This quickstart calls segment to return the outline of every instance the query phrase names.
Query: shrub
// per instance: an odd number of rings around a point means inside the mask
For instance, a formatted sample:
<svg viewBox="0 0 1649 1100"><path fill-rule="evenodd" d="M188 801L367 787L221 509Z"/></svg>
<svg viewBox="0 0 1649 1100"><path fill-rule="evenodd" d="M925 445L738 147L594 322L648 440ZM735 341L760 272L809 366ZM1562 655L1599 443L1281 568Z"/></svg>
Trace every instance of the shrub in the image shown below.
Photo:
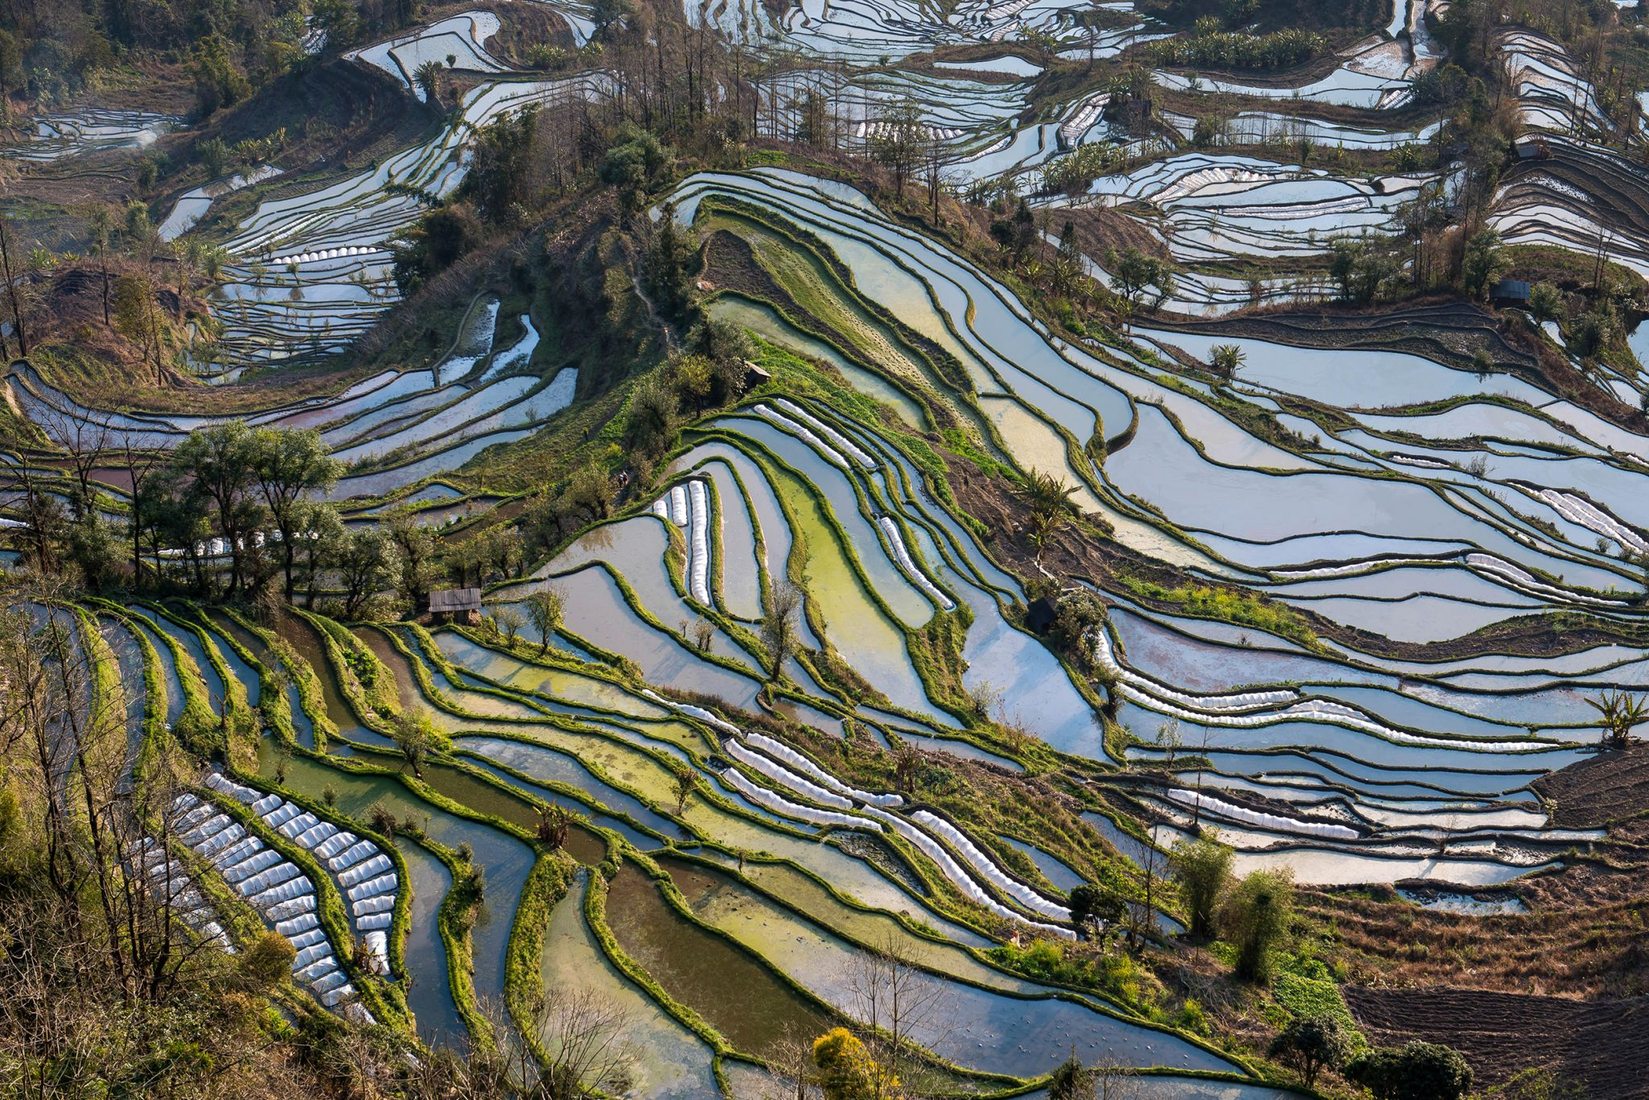
<svg viewBox="0 0 1649 1100"><path fill-rule="evenodd" d="M1551 283L1541 282L1536 284L1530 289L1529 310L1537 320L1542 322L1557 319L1562 313L1563 299L1561 291Z"/></svg>
<svg viewBox="0 0 1649 1100"><path fill-rule="evenodd" d="M1346 1067L1346 1077L1370 1090L1375 1100L1460 1100L1469 1092L1473 1078L1473 1071L1460 1053L1444 1045L1416 1041L1399 1048L1380 1048L1366 1052L1353 1060Z"/></svg>
<svg viewBox="0 0 1649 1100"><path fill-rule="evenodd" d="M268 930L256 939L241 955L238 961L238 973L247 991L259 994L267 993L288 976L296 953L290 941L273 930Z"/></svg>
<svg viewBox="0 0 1649 1100"><path fill-rule="evenodd" d="M1180 1029L1194 1034L1203 1035L1209 1034L1211 1030L1211 1023L1205 1010L1197 998L1187 998L1180 1008L1174 1019L1174 1026Z"/></svg>
<svg viewBox="0 0 1649 1100"><path fill-rule="evenodd" d="M1269 1049L1269 1056L1295 1069L1307 1087L1312 1088L1319 1073L1325 1068L1339 1068L1353 1052L1353 1039L1339 1019L1333 1016L1309 1016L1295 1019L1274 1039Z"/></svg>
<svg viewBox="0 0 1649 1100"><path fill-rule="evenodd" d="M1124 919L1127 911L1126 902L1117 892L1098 885L1084 883L1073 888L1068 896L1072 924L1080 938L1087 938L1092 931L1113 925Z"/></svg>
<svg viewBox="0 0 1649 1100"><path fill-rule="evenodd" d="M878 1095L881 1075L876 1064L861 1041L845 1028L838 1027L818 1037L813 1044L813 1059L819 1070L819 1082L827 1100L871 1100Z"/></svg>
<svg viewBox="0 0 1649 1100"><path fill-rule="evenodd" d="M1122 147L1110 144L1090 143L1081 145L1074 151L1055 160L1044 169L1043 178L1044 190L1050 193L1062 191L1072 195L1086 191L1095 180L1119 170L1125 159Z"/></svg>

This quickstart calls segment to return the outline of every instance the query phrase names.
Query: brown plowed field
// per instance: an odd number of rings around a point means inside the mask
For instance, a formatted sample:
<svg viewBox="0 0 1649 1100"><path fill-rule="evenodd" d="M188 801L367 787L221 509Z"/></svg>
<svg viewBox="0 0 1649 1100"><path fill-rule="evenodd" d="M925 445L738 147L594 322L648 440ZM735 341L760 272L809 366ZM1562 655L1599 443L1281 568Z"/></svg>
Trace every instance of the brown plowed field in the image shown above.
<svg viewBox="0 0 1649 1100"><path fill-rule="evenodd" d="M1451 988L1399 990L1346 987L1345 994L1352 1011L1374 1042L1398 1043L1414 1039L1442 1042L1461 1050L1473 1066L1479 1087L1505 1080L1520 1069L1548 1068L1563 1082L1583 1085L1589 1100L1625 1100L1649 1096L1649 998L1595 1001Z"/></svg>
<svg viewBox="0 0 1649 1100"><path fill-rule="evenodd" d="M1649 743L1634 742L1625 751L1606 751L1537 780L1534 787L1543 798L1554 805L1552 824L1567 828L1595 827L1634 816L1649 809Z"/></svg>

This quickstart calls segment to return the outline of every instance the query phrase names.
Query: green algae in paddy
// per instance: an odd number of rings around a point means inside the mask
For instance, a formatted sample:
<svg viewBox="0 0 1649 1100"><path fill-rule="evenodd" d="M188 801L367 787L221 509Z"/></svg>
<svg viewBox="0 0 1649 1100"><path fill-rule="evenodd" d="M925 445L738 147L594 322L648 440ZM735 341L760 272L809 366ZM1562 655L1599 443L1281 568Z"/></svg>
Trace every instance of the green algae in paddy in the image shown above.
<svg viewBox="0 0 1649 1100"><path fill-rule="evenodd" d="M843 551L818 499L790 473L773 467L771 484L788 506L806 550L800 565L806 593L817 605L831 643L880 690L899 705L946 724L953 722L928 699L926 689L910 658L903 635L889 622L884 612L866 596L861 580Z"/></svg>
<svg viewBox="0 0 1649 1100"><path fill-rule="evenodd" d="M1089 1065L1109 1056L1137 1066L1163 1065L1196 1070L1232 1070L1235 1066L1169 1032L1159 1032L1094 1010L1083 1003L1054 997L1048 989L1039 997L1011 996L922 971L913 975L912 1004L930 1004L929 1012L907 1020L911 1038L959 1065L1028 1077L1048 1072L1073 1053ZM865 977L877 968L873 952L847 943L832 932L797 920L780 906L717 872L695 867L679 884L699 920L726 932L838 1010L850 1015L867 1011L862 999Z"/></svg>
<svg viewBox="0 0 1649 1100"><path fill-rule="evenodd" d="M658 814L638 798L607 785L591 773L575 755L550 747L497 738L475 737L459 739L459 746L486 759L516 770L538 781L563 783L585 792L607 809L628 815L641 824L669 836L678 832L674 822Z"/></svg>
<svg viewBox="0 0 1649 1100"><path fill-rule="evenodd" d="M662 718L670 714L666 708L639 698L615 684L573 671L530 663L478 643L454 631L442 630L434 635L437 647L449 661L518 691L544 694L571 704L646 718Z"/></svg>
<svg viewBox="0 0 1649 1100"><path fill-rule="evenodd" d="M285 691L293 733L299 743L309 748L314 747L314 733L313 722L303 707L301 694L296 678L287 672L285 665L260 636L252 632L221 610L214 610L208 614L221 630L233 637L259 660L266 670L278 672L286 677ZM317 670L317 679L325 679L325 670Z"/></svg>
<svg viewBox="0 0 1649 1100"><path fill-rule="evenodd" d="M276 630L312 668L320 685L324 712L341 738L371 743L382 743L387 739L362 725L353 707L346 699L336 678L338 674L326 657L324 646L312 625L294 615L282 615Z"/></svg>
<svg viewBox="0 0 1649 1100"><path fill-rule="evenodd" d="M435 763L425 763L423 779L438 793L479 813L505 821L535 835L538 819L537 807L511 784L510 789L503 789L456 767ZM577 824L568 827L565 849L579 861L588 864L598 863L606 857L606 843L600 836Z"/></svg>
<svg viewBox="0 0 1649 1100"><path fill-rule="evenodd" d="M629 1063L631 1087L626 1093L668 1100L684 1100L716 1094L711 1048L623 975L605 955L585 916L585 894L591 887L589 873L581 873L567 895L555 905L545 934L540 962L540 985L553 998L586 990L598 997L602 1005L622 1015L622 1034L618 1037Z"/></svg>
<svg viewBox="0 0 1649 1100"><path fill-rule="evenodd" d="M606 906L609 926L622 948L676 1000L696 1010L743 1053L762 1054L786 1038L816 1036L834 1022L824 1010L808 1002L753 958L689 921L667 905L657 885L633 865L625 864L610 883Z"/></svg>

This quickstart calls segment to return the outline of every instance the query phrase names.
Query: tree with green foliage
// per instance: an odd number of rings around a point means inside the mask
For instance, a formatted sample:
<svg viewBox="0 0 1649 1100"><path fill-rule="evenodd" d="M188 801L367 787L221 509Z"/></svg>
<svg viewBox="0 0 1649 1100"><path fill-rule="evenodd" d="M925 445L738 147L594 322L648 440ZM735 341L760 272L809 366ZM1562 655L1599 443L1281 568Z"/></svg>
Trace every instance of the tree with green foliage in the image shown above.
<svg viewBox="0 0 1649 1100"><path fill-rule="evenodd" d="M325 35L326 45L331 48L344 48L355 42L361 31L361 17L354 4L346 0L316 0L311 6L314 29Z"/></svg>
<svg viewBox="0 0 1649 1100"><path fill-rule="evenodd" d="M190 67L195 80L198 105L202 115L210 115L221 107L233 106L250 94L251 86L244 72L231 54L228 42L219 33L209 33L197 41L192 54Z"/></svg>
<svg viewBox="0 0 1649 1100"><path fill-rule="evenodd" d="M214 512L218 535L223 539L230 562L229 592L234 593L241 589L246 554L263 514L251 494L258 454L257 437L243 420L194 430L172 453L172 468L178 480L187 483L209 501Z"/></svg>
<svg viewBox="0 0 1649 1100"><path fill-rule="evenodd" d="M561 627L564 616L564 601L560 591L550 587L544 587L529 594L523 602L527 617L540 639L540 656L546 654L552 637Z"/></svg>
<svg viewBox="0 0 1649 1100"><path fill-rule="evenodd" d="M1065 221L1055 254L1046 269L1049 289L1058 297L1071 297L1084 287L1084 275L1083 256L1078 243L1074 222Z"/></svg>
<svg viewBox="0 0 1649 1100"><path fill-rule="evenodd" d="M21 89L26 79L26 72L23 59L23 52L16 35L6 29L0 29L0 124L9 124L11 119L11 95L13 91Z"/></svg>
<svg viewBox="0 0 1649 1100"><path fill-rule="evenodd" d="M1229 131L1229 121L1216 115L1204 115L1197 117L1194 123L1191 141L1194 148L1205 149L1223 143Z"/></svg>
<svg viewBox="0 0 1649 1100"><path fill-rule="evenodd" d="M1477 231L1467 240L1461 270L1462 288L1468 296L1477 299L1483 298L1504 267L1499 251L1501 239L1493 229L1484 228Z"/></svg>
<svg viewBox="0 0 1649 1100"><path fill-rule="evenodd" d="M989 231L992 238L1011 258L1016 265L1023 262L1035 246L1039 238L1035 218L1025 198L1021 195L1011 216L994 220Z"/></svg>
<svg viewBox="0 0 1649 1100"><path fill-rule="evenodd" d="M366 528L346 533L336 545L329 565L336 575L343 599L342 618L358 619L369 600L378 593L394 586L398 579L398 565L392 543L383 532L375 528Z"/></svg>
<svg viewBox="0 0 1649 1100"><path fill-rule="evenodd" d="M119 275L114 283L113 326L118 333L137 349L141 362L152 368L155 385L163 384L167 336L167 328L156 298L156 288L146 272Z"/></svg>
<svg viewBox="0 0 1649 1100"><path fill-rule="evenodd" d="M742 376L743 363L756 353L745 328L724 318L707 318L690 330L688 342L689 350L708 359L720 366L725 363L738 365ZM733 393L727 393L722 400L731 400Z"/></svg>
<svg viewBox="0 0 1649 1100"><path fill-rule="evenodd" d="M590 10L592 21L594 25L592 37L604 41L616 31L626 26L634 14L634 0L592 0Z"/></svg>
<svg viewBox="0 0 1649 1100"><path fill-rule="evenodd" d="M674 154L651 133L629 122L619 132L618 139L607 151L598 169L600 180L614 189L618 197L622 214L626 222L640 209L647 194L661 184L671 170Z"/></svg>
<svg viewBox="0 0 1649 1100"><path fill-rule="evenodd" d="M696 413L702 413L706 402L714 391L717 383L715 364L701 355L682 355L672 361L670 371L672 383L685 399L689 399Z"/></svg>
<svg viewBox="0 0 1649 1100"><path fill-rule="evenodd" d="M1559 288L1548 282L1536 282L1530 290L1529 310L1538 322L1545 322L1560 319L1563 309L1563 296Z"/></svg>
<svg viewBox="0 0 1649 1100"><path fill-rule="evenodd" d="M1294 888L1290 871L1283 869L1252 871L1231 889L1223 908L1222 920L1225 934L1237 947L1236 975L1243 980L1258 983L1267 983L1271 977L1273 952L1287 938L1294 909Z"/></svg>
<svg viewBox="0 0 1649 1100"><path fill-rule="evenodd" d="M434 59L427 59L418 66L414 74L414 82L421 92L426 103L433 108L440 110L440 98L441 80L445 71L440 62Z"/></svg>
<svg viewBox="0 0 1649 1100"><path fill-rule="evenodd" d="M1307 1088L1314 1088L1316 1080L1322 1069L1339 1069L1354 1052L1356 1040L1339 1017L1331 1014L1293 1018L1269 1046L1268 1056L1296 1070Z"/></svg>
<svg viewBox="0 0 1649 1100"><path fill-rule="evenodd" d="M294 517L298 555L297 559L305 593L305 607L315 608L318 587L325 571L338 555L341 544L348 535L335 506L325 501L304 500L300 502Z"/></svg>
<svg viewBox="0 0 1649 1100"><path fill-rule="evenodd" d="M1152 290L1151 305L1156 308L1173 293L1176 287L1174 268L1171 262L1129 246L1120 252L1114 249L1107 251L1106 261L1112 287L1125 301L1125 314L1131 314L1145 298L1146 290Z"/></svg>
<svg viewBox="0 0 1649 1100"><path fill-rule="evenodd" d="M839 1027L827 1032L816 1039L813 1046L813 1060L819 1071L819 1082L826 1100L880 1100L879 1091L881 1076L876 1063L862 1042L847 1029Z"/></svg>
<svg viewBox="0 0 1649 1100"><path fill-rule="evenodd" d="M1111 143L1091 142L1079 145L1076 149L1059 157L1044 167L1042 177L1042 190L1046 193L1064 193L1073 197L1088 191L1094 181L1119 170L1127 160L1122 147Z"/></svg>
<svg viewBox="0 0 1649 1100"><path fill-rule="evenodd" d="M449 203L431 211L388 243L393 260L392 276L403 294L411 294L430 278L449 267L477 246L484 233L475 212L466 203Z"/></svg>
<svg viewBox="0 0 1649 1100"><path fill-rule="evenodd" d="M1572 320L1567 348L1572 354L1585 358L1597 357L1622 338L1624 331L1619 311L1613 302L1606 298L1600 298L1592 303L1591 307Z"/></svg>
<svg viewBox="0 0 1649 1100"><path fill-rule="evenodd" d="M1056 1067L1050 1077L1048 1092L1049 1100L1090 1100L1094 1096L1093 1075L1074 1055Z"/></svg>
<svg viewBox="0 0 1649 1100"><path fill-rule="evenodd" d="M684 383L683 390L697 397L701 394L710 403L720 407L732 403L745 391L749 375L748 364L755 354L755 349L744 327L722 318L704 318L690 329L686 343L689 354L683 358L686 366L678 365L678 375L684 370L696 370L693 360L701 360L709 363L710 379L707 392L701 385Z"/></svg>
<svg viewBox="0 0 1649 1100"><path fill-rule="evenodd" d="M517 225L530 203L540 176L533 169L531 159L540 116L536 107L502 116L479 130L473 144L469 169L460 188L461 194L472 200L482 220L491 227Z"/></svg>
<svg viewBox="0 0 1649 1100"><path fill-rule="evenodd" d="M1058 594L1054 602L1054 617L1048 628L1048 635L1057 645L1061 653L1085 668L1095 665L1093 657L1093 633L1103 628L1107 620L1107 611L1103 600L1092 590L1081 587L1074 587Z"/></svg>
<svg viewBox="0 0 1649 1100"><path fill-rule="evenodd" d="M577 818L573 811L556 803L551 803L537 808L537 818L535 826L535 833L540 843L553 850L559 850L564 846L569 830Z"/></svg>
<svg viewBox="0 0 1649 1100"><path fill-rule="evenodd" d="M645 285L655 310L666 320L676 325L685 325L694 316L694 295L698 253L698 245L692 233L679 227L674 204L666 200L660 207L658 219L654 224L643 270Z"/></svg>
<svg viewBox="0 0 1649 1100"><path fill-rule="evenodd" d="M417 777L422 778L422 767L429 757L442 749L442 740L426 712L401 712L393 718L390 736L406 763Z"/></svg>
<svg viewBox="0 0 1649 1100"><path fill-rule="evenodd" d="M1127 915L1127 900L1115 890L1095 883L1083 883L1073 888L1069 894L1068 901L1073 929L1079 938L1088 939L1097 932L1120 923Z"/></svg>
<svg viewBox="0 0 1649 1100"><path fill-rule="evenodd" d="M1147 52L1163 63L1198 68L1273 70L1303 63L1319 55L1327 46L1327 39L1313 31L1292 27L1266 34L1252 34L1235 31L1223 31L1217 18L1209 16L1197 20L1192 34L1175 36L1152 43Z"/></svg>
<svg viewBox="0 0 1649 1100"><path fill-rule="evenodd" d="M1470 1092L1474 1071L1459 1052L1445 1045L1414 1041L1399 1048L1385 1047L1368 1050L1345 1065L1345 1074L1350 1080L1367 1088L1375 1100L1462 1100Z"/></svg>
<svg viewBox="0 0 1649 1100"><path fill-rule="evenodd" d="M1197 839L1180 841L1170 853L1170 866L1190 917L1189 932L1193 937L1206 939L1215 935L1222 901L1230 885L1234 851L1219 842L1215 830L1207 830Z"/></svg>
<svg viewBox="0 0 1649 1100"><path fill-rule="evenodd" d="M679 410L680 400L664 378L656 375L639 383L632 391L628 405L626 440L638 454L646 456L656 455L666 449L674 438L680 421Z"/></svg>
<svg viewBox="0 0 1649 1100"><path fill-rule="evenodd" d="M292 603L295 586L295 566L298 544L304 533L297 524L305 512L306 498L324 494L342 473L343 464L331 457L318 432L312 429L288 430L264 427L254 431L249 442L251 476L280 538L285 600Z"/></svg>
<svg viewBox="0 0 1649 1100"><path fill-rule="evenodd" d="M437 543L435 533L408 511L395 511L383 528L390 541L397 557L397 581L400 594L410 613L416 614L423 606L429 590L436 578L435 558Z"/></svg>
<svg viewBox="0 0 1649 1100"><path fill-rule="evenodd" d="M613 492L613 480L610 474L599 465L592 461L581 466L573 472L561 497L564 512L573 515L586 517L591 522L606 518L611 508Z"/></svg>
<svg viewBox="0 0 1649 1100"><path fill-rule="evenodd" d="M1026 525L1026 538L1038 551L1038 558L1053 534L1077 516L1078 508L1073 498L1080 490L1080 486L1068 483L1056 475L1032 468L1014 488L1015 495L1023 501L1030 513Z"/></svg>
<svg viewBox="0 0 1649 1100"><path fill-rule="evenodd" d="M1376 300L1389 279L1399 271L1399 261L1386 240L1372 240L1366 236L1343 236L1331 242L1330 275L1338 287L1341 301L1357 304L1367 304Z"/></svg>
<svg viewBox="0 0 1649 1100"><path fill-rule="evenodd" d="M1217 369L1229 376L1234 376L1246 361L1246 354L1239 345L1227 343L1213 346L1210 352L1210 364Z"/></svg>

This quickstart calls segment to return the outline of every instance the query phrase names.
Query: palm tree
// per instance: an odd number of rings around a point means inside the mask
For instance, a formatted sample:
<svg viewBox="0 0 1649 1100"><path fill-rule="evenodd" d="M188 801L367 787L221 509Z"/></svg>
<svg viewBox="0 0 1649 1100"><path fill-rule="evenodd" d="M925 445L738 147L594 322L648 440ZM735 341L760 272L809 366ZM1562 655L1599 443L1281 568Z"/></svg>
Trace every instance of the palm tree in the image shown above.
<svg viewBox="0 0 1649 1100"><path fill-rule="evenodd" d="M1234 376L1246 360L1246 355L1239 345L1232 344L1219 344L1211 349L1210 362L1217 369L1229 376Z"/></svg>
<svg viewBox="0 0 1649 1100"><path fill-rule="evenodd" d="M1632 729L1649 716L1649 697L1641 696L1634 698L1624 691L1612 691L1604 693L1600 700L1587 700L1588 704L1600 713L1605 733L1605 742L1610 748L1621 749L1627 747Z"/></svg>
<svg viewBox="0 0 1649 1100"><path fill-rule="evenodd" d="M1027 528L1027 538L1038 550L1038 561L1042 549L1049 537L1077 514L1077 507L1073 499L1080 486L1067 484L1064 480L1052 474L1032 469L1015 491L1031 512Z"/></svg>
<svg viewBox="0 0 1649 1100"><path fill-rule="evenodd" d="M414 72L414 80L424 94L425 102L435 109L440 107L440 82L443 69L439 62L432 59L421 63Z"/></svg>

